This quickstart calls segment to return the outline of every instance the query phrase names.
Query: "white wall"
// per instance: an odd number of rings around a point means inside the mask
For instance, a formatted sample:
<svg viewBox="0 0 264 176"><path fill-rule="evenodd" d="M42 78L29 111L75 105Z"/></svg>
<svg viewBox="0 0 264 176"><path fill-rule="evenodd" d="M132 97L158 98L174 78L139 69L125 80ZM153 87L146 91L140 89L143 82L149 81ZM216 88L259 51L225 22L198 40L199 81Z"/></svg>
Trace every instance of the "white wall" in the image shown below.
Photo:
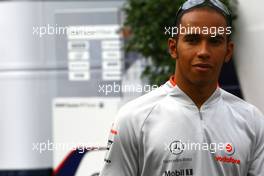
<svg viewBox="0 0 264 176"><path fill-rule="evenodd" d="M238 18L236 22L235 41L235 61L237 69L238 75L244 96L247 101L255 105L263 112L264 112L264 74L264 11L264 1L254 0L249 1L247 0L239 0L238 9Z"/></svg>
<svg viewBox="0 0 264 176"><path fill-rule="evenodd" d="M52 167L52 152L46 152L41 154L33 150L33 143L51 139L52 134L51 127L51 116L52 98L55 94L55 72L47 70L48 66L43 51L41 40L32 36L32 26L40 26L42 19L41 14L42 2L1 2L0 5L0 60L0 85L1 89L0 94L0 139L1 143L0 148L0 170L21 169L44 169Z"/></svg>

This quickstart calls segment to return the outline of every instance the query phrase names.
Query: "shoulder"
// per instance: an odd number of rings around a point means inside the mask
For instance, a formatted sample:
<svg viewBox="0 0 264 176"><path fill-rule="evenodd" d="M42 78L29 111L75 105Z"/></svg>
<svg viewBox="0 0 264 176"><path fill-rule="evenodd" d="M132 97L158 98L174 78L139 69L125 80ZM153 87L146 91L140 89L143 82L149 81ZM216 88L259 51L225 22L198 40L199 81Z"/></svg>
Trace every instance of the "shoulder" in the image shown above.
<svg viewBox="0 0 264 176"><path fill-rule="evenodd" d="M241 110L246 112L259 111L255 106L236 96L222 89L221 89L223 100L232 107L236 109Z"/></svg>
<svg viewBox="0 0 264 176"><path fill-rule="evenodd" d="M260 110L255 106L230 93L226 92L225 90L221 89L223 99L226 104L230 107L233 112L234 113L238 113L240 116L245 118L245 120L249 121L255 124L259 122L264 124L263 121L264 121L264 117Z"/></svg>
<svg viewBox="0 0 264 176"><path fill-rule="evenodd" d="M116 118L115 123L116 128L123 126L130 128L138 128L134 130L140 130L140 128L148 116L159 102L163 100L168 94L168 91L169 93L171 87L166 82L165 84L158 88L146 94L131 101L127 103L123 106L120 109Z"/></svg>

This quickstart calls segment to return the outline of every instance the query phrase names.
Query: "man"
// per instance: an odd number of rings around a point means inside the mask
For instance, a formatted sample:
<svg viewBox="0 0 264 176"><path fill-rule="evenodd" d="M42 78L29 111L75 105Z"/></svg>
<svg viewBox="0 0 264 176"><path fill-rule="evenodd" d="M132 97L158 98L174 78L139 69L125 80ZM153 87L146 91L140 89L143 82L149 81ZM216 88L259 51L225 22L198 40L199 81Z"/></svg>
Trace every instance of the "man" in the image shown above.
<svg viewBox="0 0 264 176"><path fill-rule="evenodd" d="M168 40L171 57L177 61L175 74L171 77L169 81L159 88L141 97L130 102L121 108L116 121L112 128L108 143L108 152L105 159L105 165L101 173L102 176L185 176L189 175L200 176L264 176L264 118L257 108L218 87L217 82L223 64L231 59L234 45L230 38L230 31L231 19L229 10L218 0L203 1L189 0L184 3L177 14L177 26L185 29L190 28L194 30L187 30ZM209 29L221 29L212 34Z"/></svg>

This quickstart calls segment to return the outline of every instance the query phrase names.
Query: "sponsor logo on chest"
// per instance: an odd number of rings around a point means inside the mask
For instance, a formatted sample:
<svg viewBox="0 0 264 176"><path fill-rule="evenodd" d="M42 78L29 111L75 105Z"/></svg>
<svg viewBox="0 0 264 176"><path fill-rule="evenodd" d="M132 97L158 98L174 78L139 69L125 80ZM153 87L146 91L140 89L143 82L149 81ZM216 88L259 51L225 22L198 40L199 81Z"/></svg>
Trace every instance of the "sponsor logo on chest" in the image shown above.
<svg viewBox="0 0 264 176"><path fill-rule="evenodd" d="M193 169L180 169L176 170L172 170L174 171L168 170L164 172L164 176L193 176Z"/></svg>

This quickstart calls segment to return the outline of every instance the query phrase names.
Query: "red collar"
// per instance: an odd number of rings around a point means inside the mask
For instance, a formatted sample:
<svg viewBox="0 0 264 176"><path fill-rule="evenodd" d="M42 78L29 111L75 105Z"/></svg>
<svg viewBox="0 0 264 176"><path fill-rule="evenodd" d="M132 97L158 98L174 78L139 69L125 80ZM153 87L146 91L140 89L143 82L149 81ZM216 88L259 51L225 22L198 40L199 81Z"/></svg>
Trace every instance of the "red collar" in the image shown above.
<svg viewBox="0 0 264 176"><path fill-rule="evenodd" d="M170 79L169 80L173 87L177 86L176 85L176 83L175 76L174 75L170 76Z"/></svg>

